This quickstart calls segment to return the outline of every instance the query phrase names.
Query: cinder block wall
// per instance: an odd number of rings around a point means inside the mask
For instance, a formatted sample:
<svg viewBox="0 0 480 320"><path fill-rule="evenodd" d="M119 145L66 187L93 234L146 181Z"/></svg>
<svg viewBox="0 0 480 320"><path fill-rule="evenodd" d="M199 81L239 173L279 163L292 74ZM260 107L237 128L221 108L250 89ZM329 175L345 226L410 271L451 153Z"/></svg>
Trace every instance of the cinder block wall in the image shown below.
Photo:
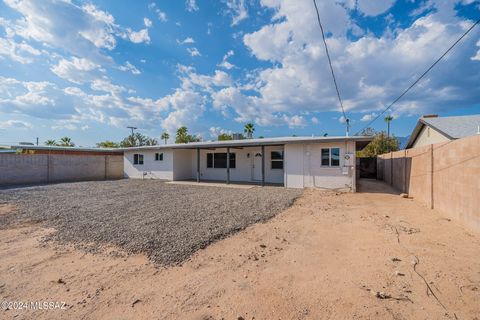
<svg viewBox="0 0 480 320"><path fill-rule="evenodd" d="M417 148L399 151L381 155L377 163L378 177L383 176L383 180L398 190L405 193L430 207L440 211L474 229L480 232L480 134L458 140L425 146Z"/></svg>
<svg viewBox="0 0 480 320"><path fill-rule="evenodd" d="M123 178L123 155L61 155L57 154L53 155L39 154L0 154L0 185L31 184L70 181L117 179Z"/></svg>

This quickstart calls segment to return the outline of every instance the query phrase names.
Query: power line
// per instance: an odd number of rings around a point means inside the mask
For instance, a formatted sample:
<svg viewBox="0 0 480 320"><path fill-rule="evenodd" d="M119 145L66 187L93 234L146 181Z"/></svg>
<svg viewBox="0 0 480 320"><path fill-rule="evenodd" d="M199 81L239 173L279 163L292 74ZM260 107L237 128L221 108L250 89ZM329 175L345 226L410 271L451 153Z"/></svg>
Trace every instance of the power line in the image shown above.
<svg viewBox="0 0 480 320"><path fill-rule="evenodd" d="M362 131L370 126L374 122L382 115L387 111L407 93L432 69L436 66L436 64L442 60L464 37L475 27L480 23L480 18L459 38L432 64L427 70L423 72L423 74L416 80L399 96L387 107L378 115L372 120L362 129L358 131L355 135L357 135Z"/></svg>
<svg viewBox="0 0 480 320"><path fill-rule="evenodd" d="M332 64L326 40L323 27L321 21L318 8L317 5L316 0L313 0L313 1L315 8L320 29L325 48L325 49L329 64L333 80L337 95L343 115L344 118L346 122L347 128L347 134L348 136L349 128L349 120L346 115L343 104L340 94L336 79L336 78Z"/></svg>

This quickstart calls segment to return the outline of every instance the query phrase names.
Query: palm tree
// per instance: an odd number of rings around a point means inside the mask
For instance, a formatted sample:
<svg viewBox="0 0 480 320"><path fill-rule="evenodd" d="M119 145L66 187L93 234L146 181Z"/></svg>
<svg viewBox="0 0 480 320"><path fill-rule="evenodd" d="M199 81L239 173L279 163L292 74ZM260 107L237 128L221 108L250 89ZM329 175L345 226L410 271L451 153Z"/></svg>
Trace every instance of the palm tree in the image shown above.
<svg viewBox="0 0 480 320"><path fill-rule="evenodd" d="M43 143L47 146L56 146L57 144L58 143L54 140L50 139L46 141Z"/></svg>
<svg viewBox="0 0 480 320"><path fill-rule="evenodd" d="M390 115L391 116L388 116L384 118L385 122L387 122L387 136L389 139L390 135L390 124L393 119L394 118Z"/></svg>
<svg viewBox="0 0 480 320"><path fill-rule="evenodd" d="M158 141L154 138L147 138L146 142L145 142L147 146L149 146L158 145Z"/></svg>
<svg viewBox="0 0 480 320"><path fill-rule="evenodd" d="M177 128L176 139L175 143L187 143L188 141L188 130L186 126L183 126L178 129Z"/></svg>
<svg viewBox="0 0 480 320"><path fill-rule="evenodd" d="M75 145L71 140L71 138L67 137L63 137L60 139L60 143L57 145L61 146L70 147L74 147Z"/></svg>
<svg viewBox="0 0 480 320"><path fill-rule="evenodd" d="M255 131L254 124L252 123L247 123L244 128L244 132L248 135L247 136L248 139L252 139L253 137L253 132Z"/></svg>
<svg viewBox="0 0 480 320"><path fill-rule="evenodd" d="M123 139L120 143L120 147L132 147L137 146L137 142L134 134L130 134L129 136Z"/></svg>
<svg viewBox="0 0 480 320"><path fill-rule="evenodd" d="M161 139L164 140L164 143L167 144L167 142L170 137L168 133L169 132L163 132L161 135Z"/></svg>
<svg viewBox="0 0 480 320"><path fill-rule="evenodd" d="M99 148L118 148L119 146L119 144L115 142L107 140L98 143L95 145Z"/></svg>

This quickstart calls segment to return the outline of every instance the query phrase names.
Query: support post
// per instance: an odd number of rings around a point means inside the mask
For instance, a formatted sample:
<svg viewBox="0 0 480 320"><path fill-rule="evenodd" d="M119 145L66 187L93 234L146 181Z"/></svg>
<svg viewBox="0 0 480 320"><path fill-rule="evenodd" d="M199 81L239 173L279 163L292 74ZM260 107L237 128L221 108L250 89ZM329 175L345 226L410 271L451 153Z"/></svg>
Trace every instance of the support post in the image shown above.
<svg viewBox="0 0 480 320"><path fill-rule="evenodd" d="M433 144L430 144L430 188L431 197L430 198L430 208L433 209L434 209L434 165L434 149Z"/></svg>
<svg viewBox="0 0 480 320"><path fill-rule="evenodd" d="M262 178L262 186L266 185L265 184L265 146L262 145L261 148L261 154L262 164L261 168Z"/></svg>
<svg viewBox="0 0 480 320"><path fill-rule="evenodd" d="M230 182L230 147L227 147L227 156L226 171L227 175L226 182L228 185Z"/></svg>
<svg viewBox="0 0 480 320"><path fill-rule="evenodd" d="M197 171L196 178L198 184L200 181L200 148L198 148L196 149L197 153Z"/></svg>

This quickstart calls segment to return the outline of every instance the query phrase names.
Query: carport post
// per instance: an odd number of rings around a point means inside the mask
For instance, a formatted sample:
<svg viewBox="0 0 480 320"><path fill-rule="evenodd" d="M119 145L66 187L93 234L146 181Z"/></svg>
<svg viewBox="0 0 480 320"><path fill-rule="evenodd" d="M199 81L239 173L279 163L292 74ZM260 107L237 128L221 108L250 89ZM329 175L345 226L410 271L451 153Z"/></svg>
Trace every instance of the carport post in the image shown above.
<svg viewBox="0 0 480 320"><path fill-rule="evenodd" d="M230 182L230 147L227 147L227 157L226 170L227 176L226 183L229 184Z"/></svg>
<svg viewBox="0 0 480 320"><path fill-rule="evenodd" d="M200 181L200 148L198 148L196 149L197 153L197 171L196 178L198 184Z"/></svg>
<svg viewBox="0 0 480 320"><path fill-rule="evenodd" d="M266 185L265 184L265 146L262 145L261 148L261 155L262 163L261 167L262 181L262 186Z"/></svg>

